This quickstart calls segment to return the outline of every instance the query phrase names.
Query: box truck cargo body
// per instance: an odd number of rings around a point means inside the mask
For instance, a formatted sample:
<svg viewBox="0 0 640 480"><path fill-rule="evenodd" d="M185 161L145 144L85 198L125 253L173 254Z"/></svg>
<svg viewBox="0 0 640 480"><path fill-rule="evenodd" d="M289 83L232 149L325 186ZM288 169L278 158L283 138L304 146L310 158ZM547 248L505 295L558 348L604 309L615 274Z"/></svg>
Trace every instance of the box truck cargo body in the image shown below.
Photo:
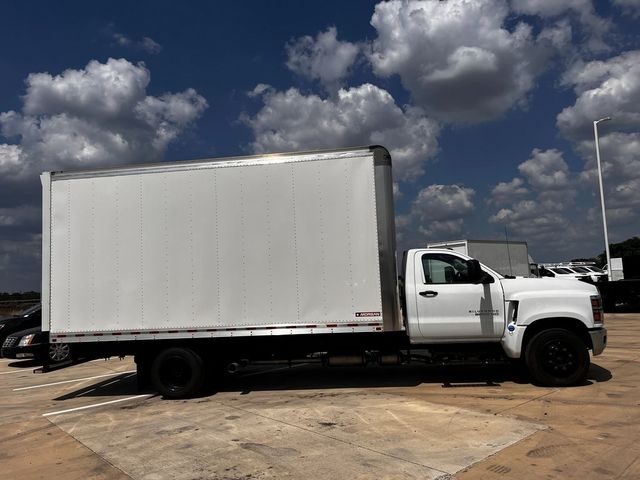
<svg viewBox="0 0 640 480"><path fill-rule="evenodd" d="M401 328L396 300L392 195L384 194L392 189L390 159L381 149L358 149L337 152L268 156L227 161L207 161L118 168L76 173L44 174L43 181L51 202L45 220L50 228L48 274L50 292L45 297L44 322L53 340L64 338L66 342L212 337L388 331Z"/></svg>
<svg viewBox="0 0 640 480"><path fill-rule="evenodd" d="M398 364L415 361L439 364L523 360L537 382L556 386L573 384L584 378L589 367L589 349L596 355L604 351L606 337L599 295L593 285L556 280L507 278L464 253L445 248L415 248L404 253L398 277L395 254L395 223L391 158L385 147L375 146L328 151L292 153L118 167L72 172L43 172L43 249L42 330L49 333L51 352L68 351L75 360L121 355L134 355L139 384L150 384L168 398L192 396L213 373L236 371L239 365L257 361L323 361L326 365Z"/></svg>

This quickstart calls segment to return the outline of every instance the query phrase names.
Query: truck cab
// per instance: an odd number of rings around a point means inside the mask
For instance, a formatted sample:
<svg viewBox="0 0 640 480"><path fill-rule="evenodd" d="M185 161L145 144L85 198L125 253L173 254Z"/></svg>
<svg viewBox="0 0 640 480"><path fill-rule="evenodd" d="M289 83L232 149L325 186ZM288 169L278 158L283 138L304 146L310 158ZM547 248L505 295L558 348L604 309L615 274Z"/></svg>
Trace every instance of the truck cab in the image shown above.
<svg viewBox="0 0 640 480"><path fill-rule="evenodd" d="M404 290L404 322L412 344L419 345L486 343L499 344L507 358L523 359L535 380L548 385L562 385L574 383L585 376L589 365L589 349L595 356L602 352L606 343L606 332L600 297L596 288L586 283L567 280L536 278L507 278L464 254L447 249L411 249L405 253L402 267Z"/></svg>

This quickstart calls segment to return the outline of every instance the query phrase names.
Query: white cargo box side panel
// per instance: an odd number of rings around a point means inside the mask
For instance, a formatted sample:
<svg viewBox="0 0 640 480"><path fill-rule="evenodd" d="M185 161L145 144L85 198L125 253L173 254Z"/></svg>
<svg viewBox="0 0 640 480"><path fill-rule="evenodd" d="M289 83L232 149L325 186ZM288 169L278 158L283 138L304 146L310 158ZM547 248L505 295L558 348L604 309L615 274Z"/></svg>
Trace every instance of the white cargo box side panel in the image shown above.
<svg viewBox="0 0 640 480"><path fill-rule="evenodd" d="M359 150L359 154L338 158L306 157L232 165L211 163L196 169L160 169L149 172L118 170L113 174L52 177L51 280L51 333L159 331L216 327L240 327L237 334L251 334L250 327L353 325L381 321L381 296L373 155Z"/></svg>

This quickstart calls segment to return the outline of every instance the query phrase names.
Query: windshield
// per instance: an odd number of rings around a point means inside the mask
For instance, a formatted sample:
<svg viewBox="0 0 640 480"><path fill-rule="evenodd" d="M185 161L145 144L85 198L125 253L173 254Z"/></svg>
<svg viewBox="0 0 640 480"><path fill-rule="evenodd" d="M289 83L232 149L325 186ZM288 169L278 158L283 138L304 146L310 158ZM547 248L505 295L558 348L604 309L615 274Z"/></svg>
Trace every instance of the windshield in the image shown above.
<svg viewBox="0 0 640 480"><path fill-rule="evenodd" d="M26 316L31 315L31 314L40 310L41 306L40 304L36 304L36 305L30 307L20 313L20 316Z"/></svg>
<svg viewBox="0 0 640 480"><path fill-rule="evenodd" d="M577 266L572 266L574 267L571 267L572 270L579 273L591 273L586 268Z"/></svg>
<svg viewBox="0 0 640 480"><path fill-rule="evenodd" d="M602 270L597 267L589 266L591 267L584 267L587 269L593 272L598 273L603 273L603 270Z"/></svg>
<svg viewBox="0 0 640 480"><path fill-rule="evenodd" d="M568 275L572 275L574 273L569 270L565 268L551 268L550 270L558 274Z"/></svg>

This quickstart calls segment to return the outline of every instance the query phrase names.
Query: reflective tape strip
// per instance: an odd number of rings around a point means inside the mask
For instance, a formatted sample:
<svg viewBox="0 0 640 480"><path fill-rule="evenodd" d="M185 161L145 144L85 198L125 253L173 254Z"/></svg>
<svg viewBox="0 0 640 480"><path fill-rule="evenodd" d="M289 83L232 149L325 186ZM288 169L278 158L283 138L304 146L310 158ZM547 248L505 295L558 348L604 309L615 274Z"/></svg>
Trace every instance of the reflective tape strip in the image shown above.
<svg viewBox="0 0 640 480"><path fill-rule="evenodd" d="M262 330L305 329L320 329L325 328L329 329L346 327L351 328L374 327L379 327L375 330L380 330L382 326L381 322L373 323L339 323L325 324L324 326L312 325L284 325L251 327L227 327L199 329L170 330L162 331L158 330L142 331L97 332L93 333L52 334L51 339L53 340L70 337L92 337L90 336L101 337L107 335L115 336L130 335L155 335L208 332L232 332L237 331L248 332Z"/></svg>

